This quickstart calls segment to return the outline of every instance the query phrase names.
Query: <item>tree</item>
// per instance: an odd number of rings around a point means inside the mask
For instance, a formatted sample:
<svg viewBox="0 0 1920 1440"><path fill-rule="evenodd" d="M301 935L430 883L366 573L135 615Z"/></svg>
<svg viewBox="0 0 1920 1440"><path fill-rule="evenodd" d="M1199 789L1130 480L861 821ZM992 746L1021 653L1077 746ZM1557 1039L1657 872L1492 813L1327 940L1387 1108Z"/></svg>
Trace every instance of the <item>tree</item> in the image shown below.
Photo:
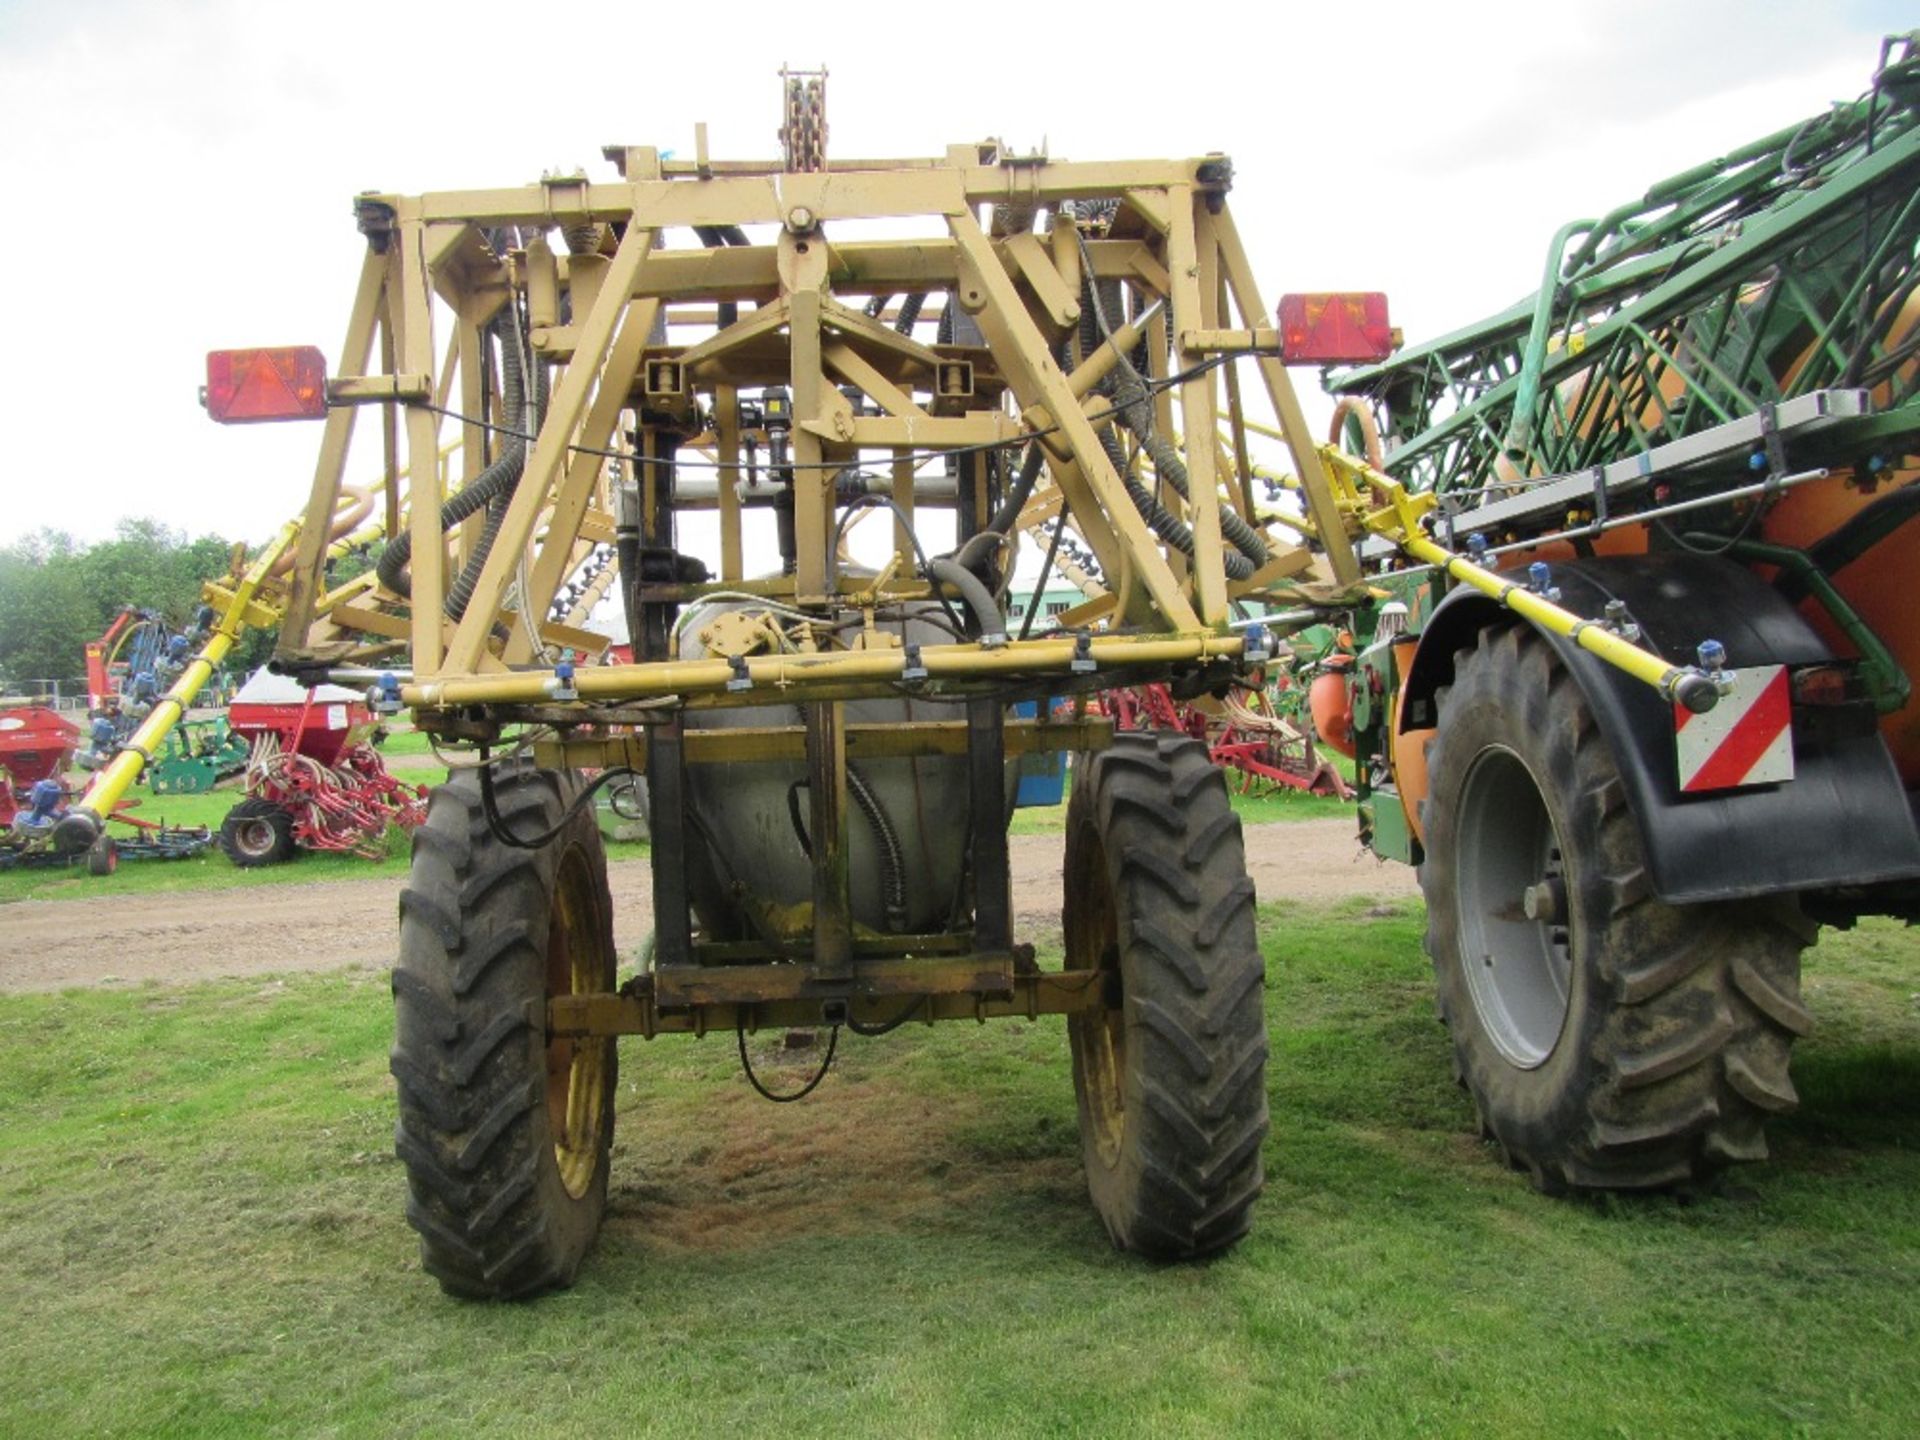
<svg viewBox="0 0 1920 1440"><path fill-rule="evenodd" d="M73 541L61 532L44 531L0 550L0 673L8 682L8 688L24 688L29 681L74 679L83 672L83 643L102 628L99 616L76 565Z"/></svg>
<svg viewBox="0 0 1920 1440"><path fill-rule="evenodd" d="M157 611L176 627L187 628L200 604L202 583L230 572L233 546L215 535L191 539L155 519L123 519L113 539L82 547L64 532L44 530L0 549L0 672L16 687L33 680L69 680L83 673L85 643L98 637L124 605Z"/></svg>

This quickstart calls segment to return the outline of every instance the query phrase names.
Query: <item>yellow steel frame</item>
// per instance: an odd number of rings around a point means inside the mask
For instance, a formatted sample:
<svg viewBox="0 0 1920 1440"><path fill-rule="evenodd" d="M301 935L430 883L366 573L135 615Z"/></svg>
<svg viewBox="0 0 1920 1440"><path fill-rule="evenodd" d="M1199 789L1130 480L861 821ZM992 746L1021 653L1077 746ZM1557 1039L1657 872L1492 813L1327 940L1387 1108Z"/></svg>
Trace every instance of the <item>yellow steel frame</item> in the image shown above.
<svg viewBox="0 0 1920 1440"><path fill-rule="evenodd" d="M1028 515L1066 515L1102 569L1115 631L1092 642L1100 668L1231 662L1242 647L1227 625L1231 603L1304 571L1347 584L1359 576L1348 523L1304 422L1227 201L1225 158L1076 164L1008 155L987 143L920 160L835 162L803 174L775 162L671 161L647 146L612 149L619 182L560 177L517 188L359 198L367 246L286 597L281 656L312 668L369 664L408 671L400 695L418 710L553 703L552 649L589 647L582 607L548 620L556 593L615 531L610 457L634 454L643 507L664 472L645 461L660 425L716 470L721 543L716 580L674 589L680 603L746 584L736 482L744 441L741 392L776 384L790 389L796 553L791 574L753 587L792 605L846 604L837 572L833 472L852 462L891 473L900 564L858 597L870 607L925 598L929 587L911 563L908 527L939 486L919 474L929 456L959 452L961 486L982 483L977 447L1040 440L1047 472ZM1112 403L1091 390L1116 353L1102 345L1064 369L1055 354L1079 326L1082 263L1133 288L1145 325L1171 342L1173 379L1155 402L1164 424L1185 430L1191 499L1160 495L1194 534L1193 558L1168 550L1141 518L1099 439ZM439 514L449 486L431 462L455 425L461 484L473 481L502 442L478 421L491 402L482 359L487 327L508 303L523 309L532 350L558 377L464 616L448 620L441 604L479 524L444 530ZM579 707L678 695L698 704L756 703L771 684L789 701L890 693L906 663L897 647L747 658L754 694L728 691L729 665L664 657L579 671ZM1298 476L1314 552L1269 539L1277 561L1246 582L1227 579L1219 517L1232 508L1257 527L1244 428L1219 429L1219 375L1204 360L1251 355ZM383 533L412 541L410 598L368 580L326 590L327 520L340 504L357 404L386 406ZM923 649L930 685L1058 674L1087 652L1052 638L990 649L962 642ZM868 297L941 291L985 336L982 345L929 344L864 313ZM1082 241L1066 203L1118 202L1112 226ZM762 227L747 245L682 245L693 226ZM987 214L1031 216L1044 209L1056 216L1046 234L982 224ZM871 221L927 231L913 238L870 238Z"/></svg>

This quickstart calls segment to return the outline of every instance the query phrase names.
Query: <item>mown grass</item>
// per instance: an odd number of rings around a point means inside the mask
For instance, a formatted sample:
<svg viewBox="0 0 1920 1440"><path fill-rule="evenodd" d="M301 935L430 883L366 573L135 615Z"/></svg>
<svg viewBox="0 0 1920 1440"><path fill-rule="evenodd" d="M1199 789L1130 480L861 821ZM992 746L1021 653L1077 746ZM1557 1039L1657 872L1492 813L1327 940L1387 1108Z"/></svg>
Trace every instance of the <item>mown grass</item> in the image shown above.
<svg viewBox="0 0 1920 1440"><path fill-rule="evenodd" d="M1911 935L1880 925L1822 942L1808 976L1820 1028L1796 1063L1804 1108L1774 1128L1776 1163L1742 1172L1712 1197L1572 1204L1539 1198L1475 1139L1432 1015L1415 906L1264 907L1273 1118L1268 1191L1252 1238L1212 1264L1159 1269L1113 1253L1083 1199L1064 1037L1059 1022L950 1026L850 1044L814 1100L775 1108L748 1095L726 1037L625 1045L611 1215L578 1287L528 1306L451 1303L418 1268L390 1146L389 1007L376 974L0 999L0 1433L28 1435L1473 1435L1911 1435L1920 1424L1920 1034ZM768 1051L763 1062L787 1083L813 1062Z"/></svg>

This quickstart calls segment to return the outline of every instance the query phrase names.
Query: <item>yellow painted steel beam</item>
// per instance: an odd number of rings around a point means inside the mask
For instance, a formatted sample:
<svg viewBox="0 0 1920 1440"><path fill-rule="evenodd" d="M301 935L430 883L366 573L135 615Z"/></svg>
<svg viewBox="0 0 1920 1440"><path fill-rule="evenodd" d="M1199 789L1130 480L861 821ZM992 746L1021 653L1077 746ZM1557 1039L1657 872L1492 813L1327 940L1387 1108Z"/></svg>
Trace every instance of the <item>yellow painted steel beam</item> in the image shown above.
<svg viewBox="0 0 1920 1440"><path fill-rule="evenodd" d="M429 410L418 405L406 407L412 630L410 645L415 673L433 673L441 666L444 632L442 611L445 594L445 546L440 517L443 496L438 466L438 418ZM434 363L430 275L424 253L424 228L416 221L399 226L394 270L390 272L388 316L397 326L401 362L407 369L430 374Z"/></svg>
<svg viewBox="0 0 1920 1440"><path fill-rule="evenodd" d="M656 299L634 300L623 317L583 425L582 448L564 459L564 477L557 489L547 523L547 534L526 580L531 593L521 599L537 615L545 615L556 592L575 562L573 547L596 487L605 470L607 459L597 452L609 448L640 366L660 305ZM511 664L531 658L531 647L523 626L514 630L505 656Z"/></svg>
<svg viewBox="0 0 1920 1440"><path fill-rule="evenodd" d="M1189 518L1194 544L1192 578L1200 620L1209 627L1223 625L1229 617L1214 443L1214 377L1210 371L1190 376L1178 385L1182 420L1194 443L1186 447L1185 459L1189 476ZM1196 197L1187 188L1169 189L1170 224L1167 234L1167 263L1173 283L1168 316L1177 342L1218 316L1208 313L1217 295L1218 258L1210 223L1196 217ZM1176 351L1179 370L1188 371L1203 356Z"/></svg>
<svg viewBox="0 0 1920 1440"><path fill-rule="evenodd" d="M831 174L720 173L696 184L677 179L629 179L628 183L577 183L429 193L421 196L375 195L366 199L392 207L399 221L415 219L428 223L463 222L486 228L510 224L563 227L588 222L633 222L645 227L739 224L787 224L796 206L806 206L815 221L893 219L966 212L972 205L1000 203L1042 206L1061 200L1195 184L1201 169L1221 166L1221 157L1197 159L955 166L941 161L891 163L886 170L850 171L836 163Z"/></svg>
<svg viewBox="0 0 1920 1440"><path fill-rule="evenodd" d="M547 1001L547 1033L553 1037L680 1034L733 1033L736 1028L785 1028L820 1024L822 1013L820 998L790 998L754 1003L715 1002L670 1010L655 1005L650 993L559 996ZM1106 1004L1105 972L1095 970L1012 975L1008 992L989 994L950 993L926 995L912 1017L914 1021L1035 1017L1070 1014ZM904 1001L900 993L854 993L847 1001L850 1019L877 1025L898 1018ZM708 967L722 975L726 967Z"/></svg>
<svg viewBox="0 0 1920 1440"><path fill-rule="evenodd" d="M1314 529L1323 546L1335 580L1348 585L1360 578L1360 566L1286 368L1277 357L1260 356L1258 366L1283 437L1291 452ZM1261 294L1231 215L1224 208L1212 221L1225 279L1244 325L1258 328L1266 318Z"/></svg>
<svg viewBox="0 0 1920 1440"><path fill-rule="evenodd" d="M1128 570L1142 585L1168 628L1181 631L1198 628L1200 621L1143 520L1131 502L1053 358L1046 341L1033 322L971 213L950 217L951 230L972 263L970 277L980 285L978 320L1024 406L1044 406L1062 434L1049 438L1048 448L1059 458L1073 463L1056 466L1056 476L1080 520L1080 528L1109 576ZM966 282L962 281L961 304L966 304Z"/></svg>
<svg viewBox="0 0 1920 1440"><path fill-rule="evenodd" d="M456 629L446 656L447 669L459 673L477 669L500 603L568 453L621 317L626 313L635 284L654 245L655 232L633 224L624 235L598 301L582 323L580 346L557 389L502 523L497 541L478 579L467 612ZM422 521L416 505L414 565L420 565ZM434 597L432 658L437 660L439 594ZM435 514L427 531L430 539L438 537L438 518ZM418 634L415 643L415 672L422 670ZM416 578L415 617L426 600L419 595Z"/></svg>
<svg viewBox="0 0 1920 1440"><path fill-rule="evenodd" d="M732 385L719 385L715 387L713 408L717 430L718 459L722 467L718 474L717 493L721 524L721 577L724 583L744 579L741 507L737 487L741 454L738 391Z"/></svg>
<svg viewBox="0 0 1920 1440"><path fill-rule="evenodd" d="M742 660L753 689L741 694L740 704L788 703L812 696L810 687L857 682L888 691L903 681L904 651L890 649L811 654L753 655ZM583 700L604 701L723 693L735 672L727 660L701 660L590 668L577 672L573 683ZM1012 643L995 649L961 644L923 647L919 655L931 681L1069 673L1079 640L1070 637ZM1171 636L1104 635L1087 638L1087 653L1097 668L1157 666L1237 658L1245 648L1238 634L1191 633ZM403 703L432 709L467 704L540 704L549 701L550 676L542 671L418 679L400 687Z"/></svg>
<svg viewBox="0 0 1920 1440"><path fill-rule="evenodd" d="M328 412L293 569L287 613L289 635L302 635L312 618L329 527L345 475L346 460L357 413L352 407ZM386 260L369 249L365 255L337 371L343 379L365 375L371 355L375 326L387 272Z"/></svg>

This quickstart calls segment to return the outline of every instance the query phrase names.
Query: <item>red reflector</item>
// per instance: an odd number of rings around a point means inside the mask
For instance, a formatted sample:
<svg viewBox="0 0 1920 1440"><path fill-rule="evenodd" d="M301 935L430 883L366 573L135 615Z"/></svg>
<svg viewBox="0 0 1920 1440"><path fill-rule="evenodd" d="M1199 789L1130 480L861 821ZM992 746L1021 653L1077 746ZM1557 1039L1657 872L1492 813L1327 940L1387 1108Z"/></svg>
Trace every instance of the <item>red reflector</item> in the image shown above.
<svg viewBox="0 0 1920 1440"><path fill-rule="evenodd" d="M1282 295L1278 315L1284 363L1366 363L1384 361L1393 353L1393 339L1384 292L1344 292Z"/></svg>
<svg viewBox="0 0 1920 1440"><path fill-rule="evenodd" d="M325 417L326 411L326 363L320 349L310 346L208 352L205 405L211 417L222 424Z"/></svg>

